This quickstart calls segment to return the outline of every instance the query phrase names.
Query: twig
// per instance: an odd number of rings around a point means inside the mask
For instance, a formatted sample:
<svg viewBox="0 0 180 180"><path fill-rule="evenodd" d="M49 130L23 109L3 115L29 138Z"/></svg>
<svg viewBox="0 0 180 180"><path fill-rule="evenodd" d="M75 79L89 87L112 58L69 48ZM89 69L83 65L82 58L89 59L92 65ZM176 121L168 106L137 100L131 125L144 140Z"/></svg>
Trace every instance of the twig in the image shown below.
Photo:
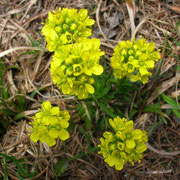
<svg viewBox="0 0 180 180"><path fill-rule="evenodd" d="M10 53L18 50L22 50L26 49L30 50L34 50L47 51L47 49L38 47L31 47L25 46L21 46L19 47L15 47L7 50L0 53L0 58Z"/></svg>
<svg viewBox="0 0 180 180"><path fill-rule="evenodd" d="M148 19L143 19L138 25L135 29L133 35L132 33L131 42L133 40L136 34L141 27L147 20Z"/></svg>
<svg viewBox="0 0 180 180"><path fill-rule="evenodd" d="M88 118L90 122L92 122L89 112L86 105L84 101L81 102L85 111Z"/></svg>
<svg viewBox="0 0 180 180"><path fill-rule="evenodd" d="M149 149L154 152L161 155L168 156L175 156L179 154L180 154L180 151L169 152L161 151L156 149L150 145L148 144L150 143L146 143L146 144L148 148Z"/></svg>
<svg viewBox="0 0 180 180"><path fill-rule="evenodd" d="M99 22L99 13L102 1L103 0L100 0L99 4L98 2L98 6L96 12L96 21L99 29L105 40L109 40L108 39L102 30Z"/></svg>

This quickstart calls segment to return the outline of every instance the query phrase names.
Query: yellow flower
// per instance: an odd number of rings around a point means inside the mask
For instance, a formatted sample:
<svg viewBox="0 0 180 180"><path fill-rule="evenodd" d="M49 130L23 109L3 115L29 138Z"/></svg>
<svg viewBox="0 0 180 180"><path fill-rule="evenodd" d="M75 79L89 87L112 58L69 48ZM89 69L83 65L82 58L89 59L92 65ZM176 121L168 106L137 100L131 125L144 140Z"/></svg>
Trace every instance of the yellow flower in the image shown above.
<svg viewBox="0 0 180 180"><path fill-rule="evenodd" d="M100 41L97 39L80 38L76 43L69 46L63 46L60 50L56 51L53 57L53 59L51 63L51 67L50 69L53 82L61 89L64 94L75 95L77 95L79 99L85 99L87 98L89 93L92 94L94 93L94 89L93 85L94 81L93 75L98 75L102 74L103 70L103 68L99 63L100 55L101 57L104 53L99 49L100 47Z"/></svg>
<svg viewBox="0 0 180 180"><path fill-rule="evenodd" d="M147 136L145 131L141 131L140 129L133 130L133 122L132 120L128 121L124 118L117 117L113 119L108 120L110 121L109 122L112 127L114 131L114 133L108 132L104 132L103 137L105 138L100 138L100 140L101 144L97 146L101 149L98 153L102 154L105 160L111 167L114 166L117 170L121 170L126 163L129 162L133 165L134 165L134 161L138 161L139 163L142 158L142 154L147 148L145 143L147 142Z"/></svg>
<svg viewBox="0 0 180 180"><path fill-rule="evenodd" d="M114 71L114 75L118 78L122 78L125 76L130 77L131 81L137 81L139 80L143 82L143 84L147 83L148 82L148 78L151 74L152 75L148 70L153 69L156 60L160 59L159 51L155 51L155 47L154 43L150 43L146 42L146 39L138 39L137 41L133 40L132 42L130 41L123 41L118 44L114 50L113 56L111 59L111 65Z"/></svg>
<svg viewBox="0 0 180 180"><path fill-rule="evenodd" d="M51 102L47 101L42 103L42 110L35 115L35 117L33 117L34 121L30 123L33 127L31 128L32 132L30 136L30 137L32 141L37 142L39 139L42 143L46 142L49 146L52 146L56 144L56 138L58 138L58 136L61 140L65 140L69 138L69 133L66 129L68 128L69 124L70 115L69 114L67 111L61 111L60 112L59 107L54 107L49 103Z"/></svg>
<svg viewBox="0 0 180 180"><path fill-rule="evenodd" d="M95 22L94 20L89 18L87 15L87 10L85 9L81 9L78 14L77 9L59 8L58 7L57 11L49 12L48 17L46 21L42 30L42 34L45 36L47 43L47 47L51 52L60 49L62 45L67 45L76 42L79 38L92 36L91 35L91 30L89 27L93 25Z"/></svg>

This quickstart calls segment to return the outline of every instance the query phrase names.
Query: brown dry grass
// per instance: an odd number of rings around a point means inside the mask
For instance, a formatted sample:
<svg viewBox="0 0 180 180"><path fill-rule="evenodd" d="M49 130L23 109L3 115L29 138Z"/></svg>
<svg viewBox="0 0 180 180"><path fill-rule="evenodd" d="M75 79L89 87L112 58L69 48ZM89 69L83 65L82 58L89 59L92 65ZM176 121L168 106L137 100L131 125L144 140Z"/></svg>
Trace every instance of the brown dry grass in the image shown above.
<svg viewBox="0 0 180 180"><path fill-rule="evenodd" d="M40 32L42 28L42 24L47 16L47 13L57 7L82 8L87 8L93 19L96 19L96 23L93 28L93 37L101 39L102 49L105 51L107 60L112 56L112 49L119 41L131 39L130 23L126 5L123 1L113 0L94 1L86 0L67 0L63 1L57 0L1 0L0 5L0 55L7 68L13 65L18 66L19 70L8 69L4 75L4 81L7 85L12 84L9 91L12 100L18 95L19 89L23 94L24 98L30 100L31 104L25 112L26 120L22 118L21 121L12 124L1 140L0 148L0 152L5 152L14 156L18 159L23 158L32 170L37 167L39 174L34 179L55 179L54 172L54 165L62 156L71 157L87 149L87 144L86 140L75 127L74 131L71 133L71 137L67 142L65 152L63 143L58 141L55 147L49 148L46 144L38 143L33 143L29 138L27 130L28 122L32 120L31 116L36 113L40 102L48 100L57 105L62 109L68 109L73 119L79 124L81 119L77 115L75 102L78 103L74 97L66 96L60 93L56 87L52 83L49 71L49 64L51 60L51 54L47 52L44 41ZM119 172L109 166L104 162L102 157L96 153L91 154L77 160L72 161L67 171L63 174L62 179L164 179L178 179L180 175L180 128L179 121L174 117L166 117L170 123L166 124L161 124L149 135L149 149L144 154L143 162L134 166L129 165L125 166L123 170ZM179 40L175 28L176 23L180 17L179 12L180 2L173 0L168 4L161 0L138 0L138 6L135 6L135 22L136 28L133 37L141 35L149 41L154 41L158 49L162 49L164 45L165 35L168 34L168 42L172 47L174 52L179 53L179 49L173 45L174 38ZM170 75L163 77L159 83L154 82L149 84L146 88L153 93L147 100L147 104L155 103L160 93L165 92L172 97L179 97L179 73L174 73L173 67L176 63L173 53L166 58L162 51L163 64L159 74L168 73ZM135 122L137 127L147 130L158 121L158 116L153 113L144 113L140 112L138 118ZM116 34L111 40L105 32L110 26L108 19L112 14L116 12L121 15L119 20L119 24L112 29ZM10 163L8 166L8 176L12 179L17 179L16 174L17 170L15 165ZM39 41L43 49L37 47L33 47L29 39L29 35L35 42ZM41 50L35 54L26 54L22 55L22 53L35 50ZM35 99L28 96L34 91L38 92ZM92 139L95 146L99 143L98 138L93 137ZM0 173L3 177L4 168L1 164L0 169ZM161 107L165 109L169 108L166 104ZM159 86L159 91L155 91L155 86ZM39 88L43 88L43 91L38 91Z"/></svg>

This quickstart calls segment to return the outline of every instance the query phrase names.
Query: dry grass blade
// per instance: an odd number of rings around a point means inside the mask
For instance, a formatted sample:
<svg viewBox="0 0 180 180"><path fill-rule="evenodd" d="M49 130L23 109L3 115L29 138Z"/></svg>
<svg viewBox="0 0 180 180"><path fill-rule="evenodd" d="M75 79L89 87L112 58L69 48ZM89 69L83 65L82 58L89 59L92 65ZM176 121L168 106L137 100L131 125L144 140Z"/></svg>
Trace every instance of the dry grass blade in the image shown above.
<svg viewBox="0 0 180 180"><path fill-rule="evenodd" d="M45 51L49 51L47 49L43 49L39 47L34 47L22 46L20 47L15 47L7 50L0 53L0 58L6 55L15 51L22 50L34 50Z"/></svg>
<svg viewBox="0 0 180 180"><path fill-rule="evenodd" d="M131 39L133 39L133 37L135 30L134 15L134 11L135 13L133 6L134 0L126 0L126 4L128 12L130 18L131 30Z"/></svg>
<svg viewBox="0 0 180 180"><path fill-rule="evenodd" d="M92 121L88 111L87 107L84 101L81 102L85 111L88 118L91 123Z"/></svg>
<svg viewBox="0 0 180 180"><path fill-rule="evenodd" d="M31 1L27 3L22 7L18 9L14 9L10 11L9 10L6 14L0 15L0 18L5 17L12 14L16 14L21 12L25 10L27 7L27 5L28 7L30 3L31 5Z"/></svg>
<svg viewBox="0 0 180 180"><path fill-rule="evenodd" d="M147 105L148 105L154 100L161 94L171 87L176 84L177 80L177 77L174 77L161 83L155 90L152 94L151 96L147 101Z"/></svg>
<svg viewBox="0 0 180 180"><path fill-rule="evenodd" d="M135 37L136 33L140 30L141 26L147 21L147 19L143 19L138 25L135 29L131 37L131 42Z"/></svg>
<svg viewBox="0 0 180 180"><path fill-rule="evenodd" d="M176 12L180 14L180 7L170 6L168 6L169 8Z"/></svg>
<svg viewBox="0 0 180 180"><path fill-rule="evenodd" d="M28 12L32 6L34 4L38 1L36 0L30 0L28 7L27 6L26 11L20 21L22 21L24 18L24 16L25 18Z"/></svg>
<svg viewBox="0 0 180 180"><path fill-rule="evenodd" d="M39 69L41 61L42 61L43 52L40 52L40 53L35 65L35 68L32 74L32 79L31 77L32 81L33 82Z"/></svg>
<svg viewBox="0 0 180 180"><path fill-rule="evenodd" d="M171 93L172 98L173 97L177 97L180 96L180 90L178 90Z"/></svg>
<svg viewBox="0 0 180 180"><path fill-rule="evenodd" d="M180 154L180 151L169 152L161 151L156 149L150 145L148 144L150 143L146 143L146 144L148 148L149 149L154 152L161 155L168 156L175 156L179 154Z"/></svg>
<svg viewBox="0 0 180 180"><path fill-rule="evenodd" d="M99 29L101 33L105 40L107 40L107 38L103 31L102 30L102 29L99 22L99 14L102 1L103 0L99 0L101 1L98 3L98 6L96 12L96 21Z"/></svg>

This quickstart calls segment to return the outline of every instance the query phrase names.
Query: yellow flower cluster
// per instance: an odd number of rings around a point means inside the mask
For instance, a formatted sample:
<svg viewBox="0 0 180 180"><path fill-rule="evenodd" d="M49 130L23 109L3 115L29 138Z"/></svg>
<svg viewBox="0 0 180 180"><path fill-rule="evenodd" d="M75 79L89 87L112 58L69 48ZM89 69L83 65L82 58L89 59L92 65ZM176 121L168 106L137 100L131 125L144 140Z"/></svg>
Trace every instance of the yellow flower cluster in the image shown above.
<svg viewBox="0 0 180 180"><path fill-rule="evenodd" d="M79 99L84 99L88 97L88 93L94 94L94 87L91 85L95 82L92 76L93 75L98 75L102 74L103 70L103 68L99 63L99 59L104 53L99 49L100 45L100 41L97 39L92 39L84 38L79 41L71 46L65 46L60 50L55 52L53 59L51 63L51 67L50 69L53 82L60 88L64 94L75 95L77 95Z"/></svg>
<svg viewBox="0 0 180 180"><path fill-rule="evenodd" d="M158 51L155 50L155 44L146 42L146 39L142 38L144 39L138 39L137 41L133 40L132 42L130 41L122 41L118 44L114 50L114 53L112 58L111 59L111 65L114 71L115 78L116 77L121 79L125 76L130 77L131 81L137 81L139 80L143 82L143 84L147 83L148 79L148 76L153 75L148 70L153 68L156 60L160 59L160 55Z"/></svg>
<svg viewBox="0 0 180 180"><path fill-rule="evenodd" d="M96 22L87 16L87 9L81 9L78 14L77 9L59 8L57 11L49 12L49 14L45 24L42 30L43 35L45 35L47 42L47 47L50 51L54 51L55 53L52 60L50 69L53 82L56 84L59 89L61 89L64 94L73 95L77 95L79 99L86 99L89 93L92 94L94 93L94 89L93 85L94 81L93 75L100 75L103 71L103 67L99 63L100 56L104 54L100 49L100 41L97 39L90 39L86 37L91 36L91 29L87 28Z"/></svg>
<svg viewBox="0 0 180 180"><path fill-rule="evenodd" d="M102 154L109 166L115 166L116 170L120 170L123 169L124 164L128 162L129 162L133 165L134 165L134 161L136 161L140 162L142 158L142 154L147 148L146 144L147 140L147 136L145 131L141 131L140 129L133 130L133 125L134 125L132 120L128 121L124 118L117 117L113 119L108 120L110 121L109 122L112 127L114 131L114 133L108 132L104 132L103 136L105 137L100 139L101 144L97 146L100 148L99 154Z"/></svg>
<svg viewBox="0 0 180 180"><path fill-rule="evenodd" d="M30 137L33 142L37 142L39 139L42 143L46 142L49 146L52 146L56 144L56 138L60 137L59 138L64 141L65 140L69 138L69 133L66 129L68 128L69 124L70 115L69 115L68 111L61 111L60 112L59 107L52 107L52 106L49 101L45 101L47 102L42 103L42 110L39 111L41 112L36 113L35 117L33 117L34 121L30 123L33 127L31 128L32 132L30 136Z"/></svg>
<svg viewBox="0 0 180 180"><path fill-rule="evenodd" d="M88 13L86 9L81 9L78 14L77 9L72 9L64 8L62 9L60 8L56 10L58 11L53 11L53 13L49 12L48 17L44 26L42 30L42 34L46 37L47 45L47 47L51 52L60 49L62 45L67 45L75 42L80 38L87 37L91 36L91 28L87 28L95 23L95 21L94 20L89 18L86 13Z"/></svg>

